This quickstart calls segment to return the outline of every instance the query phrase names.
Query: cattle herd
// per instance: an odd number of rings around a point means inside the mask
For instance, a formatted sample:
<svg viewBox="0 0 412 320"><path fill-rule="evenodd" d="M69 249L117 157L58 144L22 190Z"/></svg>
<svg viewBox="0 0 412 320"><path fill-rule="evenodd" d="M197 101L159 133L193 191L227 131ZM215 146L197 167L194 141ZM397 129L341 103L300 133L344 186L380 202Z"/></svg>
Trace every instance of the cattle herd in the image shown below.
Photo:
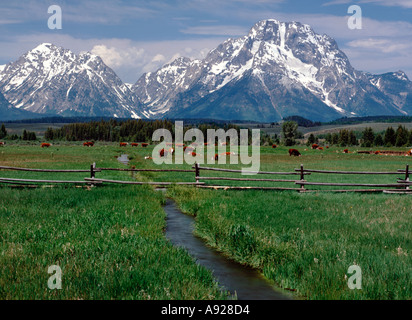
<svg viewBox="0 0 412 320"><path fill-rule="evenodd" d="M408 151L400 151L386 150L368 151L357 151L358 154L371 154L382 155L405 156L412 156L412 148ZM182 144L175 144L175 147L183 147L184 152L195 156L197 155L193 147ZM297 157L303 155L296 149L292 148L288 150L289 156L293 156ZM174 154L175 151L172 147L167 150L163 149L159 152L160 156L163 157L169 153ZM317 144L312 144L311 149L323 151L325 149ZM87 141L83 143L83 146L88 147L93 147L95 143L92 141ZM49 148L53 144L47 143L41 143L41 148ZM130 143L120 142L119 145L121 147L125 147ZM141 143L141 147L145 148L148 147L149 143ZM133 147L137 147L140 145L137 143L131 143L130 145ZM343 152L344 154L351 153L348 149L344 149ZM0 146L5 146L6 142L0 141ZM215 154L214 159L217 160L219 159L219 154ZM226 152L221 154L227 156L231 154L230 152ZM271 148L277 148L278 146L274 143ZM173 143L167 143L166 146L173 146ZM196 147L198 145L196 143L192 143L192 146ZM205 147L209 145L209 143L204 143ZM228 145L225 143L221 143L221 145ZM329 145L324 148L329 149ZM152 157L150 157L144 157L148 159Z"/></svg>

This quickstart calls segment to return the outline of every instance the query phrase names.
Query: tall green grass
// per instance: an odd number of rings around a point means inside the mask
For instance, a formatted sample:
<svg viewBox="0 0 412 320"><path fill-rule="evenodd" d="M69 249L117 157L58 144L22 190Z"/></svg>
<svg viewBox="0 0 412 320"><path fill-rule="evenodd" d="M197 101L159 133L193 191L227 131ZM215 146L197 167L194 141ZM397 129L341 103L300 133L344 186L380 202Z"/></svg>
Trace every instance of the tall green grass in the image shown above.
<svg viewBox="0 0 412 320"><path fill-rule="evenodd" d="M248 191L221 191L176 187L168 193L176 199L183 211L196 216L196 234L205 239L207 243L234 260L261 270L266 277L272 280L280 287L295 290L297 295L310 299L412 299L411 278L411 252L412 246L410 232L412 228L410 209L412 205L412 198L408 196L357 194L300 194L288 192ZM347 284L349 276L348 267L355 264L361 266L363 278L361 290L350 290Z"/></svg>
<svg viewBox="0 0 412 320"><path fill-rule="evenodd" d="M70 188L23 190L2 189L0 195L0 299L217 299L224 298L210 272L196 264L185 250L173 247L164 237L165 214L161 207L163 196L149 188L141 187L120 188L107 186L90 190ZM47 271L50 265L59 265L62 269L62 290L48 290L47 282L50 275Z"/></svg>

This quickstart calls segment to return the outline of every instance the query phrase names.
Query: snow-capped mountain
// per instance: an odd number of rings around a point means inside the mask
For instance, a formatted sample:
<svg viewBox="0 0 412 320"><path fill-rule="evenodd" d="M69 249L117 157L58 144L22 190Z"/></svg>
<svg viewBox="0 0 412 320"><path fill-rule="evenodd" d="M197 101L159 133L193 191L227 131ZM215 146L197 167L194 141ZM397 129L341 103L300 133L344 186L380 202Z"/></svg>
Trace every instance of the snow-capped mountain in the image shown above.
<svg viewBox="0 0 412 320"><path fill-rule="evenodd" d="M256 24L246 36L236 39L229 39L210 52L205 59L192 61L186 58L180 58L155 72L143 75L135 84L134 91L141 102L145 104L145 114L152 117L160 117L238 119L275 121L290 115L298 115L315 120L330 120L345 116L390 115L400 115L412 112L410 93L403 99L404 103L398 102L396 89L389 94L375 85L370 75L354 69L346 56L338 47L335 41L329 36L316 34L310 26L295 22L286 23L275 20L265 20Z"/></svg>
<svg viewBox="0 0 412 320"><path fill-rule="evenodd" d="M396 72L387 73L380 75L373 75L369 74L368 76L371 83L384 94L392 100L392 101L402 113L410 115L412 114L412 82L408 78L406 74L402 71L398 71Z"/></svg>
<svg viewBox="0 0 412 320"><path fill-rule="evenodd" d="M44 43L20 57L17 61L0 67L0 90L9 101L16 108L43 114L55 114L65 116L104 116L140 118L139 103L134 97L128 86L124 84L112 70L104 64L100 57L87 53L77 55L70 51L50 44Z"/></svg>
<svg viewBox="0 0 412 320"><path fill-rule="evenodd" d="M211 118L229 120L277 121L294 114L316 121L327 121L342 117L385 115L412 115L412 83L402 71L376 75L356 70L351 65L347 57L338 47L335 41L329 36L316 34L310 26L296 22L280 22L276 20L265 20L258 22L243 38L229 39L213 50L202 60L192 60L188 58L179 58L154 72L144 74L134 85L123 83L113 71L103 63L100 57L87 53L75 54L69 50L45 43L26 53L16 61L0 67L0 91L9 102L3 102L3 114L27 115L22 111L65 116L97 116L143 118Z"/></svg>

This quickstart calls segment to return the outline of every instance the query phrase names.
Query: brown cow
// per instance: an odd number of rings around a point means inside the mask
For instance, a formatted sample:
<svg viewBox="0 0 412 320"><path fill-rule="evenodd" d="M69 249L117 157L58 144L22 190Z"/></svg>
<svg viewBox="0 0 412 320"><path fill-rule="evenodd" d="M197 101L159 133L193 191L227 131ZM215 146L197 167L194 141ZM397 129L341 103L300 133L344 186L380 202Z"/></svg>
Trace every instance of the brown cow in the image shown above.
<svg viewBox="0 0 412 320"><path fill-rule="evenodd" d="M312 147L310 148L314 149L318 149L319 147L319 145L317 144L312 144Z"/></svg>
<svg viewBox="0 0 412 320"><path fill-rule="evenodd" d="M5 144L5 142L0 142L0 146L4 146Z"/></svg>
<svg viewBox="0 0 412 320"><path fill-rule="evenodd" d="M142 143L141 146L143 147L147 147L148 145L148 143Z"/></svg>
<svg viewBox="0 0 412 320"><path fill-rule="evenodd" d="M295 156L301 156L300 152L296 149L289 149L289 155L292 156L292 155Z"/></svg>
<svg viewBox="0 0 412 320"><path fill-rule="evenodd" d="M349 153L349 150L348 149L344 149L343 152L344 153Z"/></svg>
<svg viewBox="0 0 412 320"><path fill-rule="evenodd" d="M129 143L120 142L120 147L126 147L128 144Z"/></svg>
<svg viewBox="0 0 412 320"><path fill-rule="evenodd" d="M47 147L47 148L51 146L51 144L49 143L42 143L41 146L42 148Z"/></svg>
<svg viewBox="0 0 412 320"><path fill-rule="evenodd" d="M94 146L94 142L85 142L84 141L83 146L92 147Z"/></svg>
<svg viewBox="0 0 412 320"><path fill-rule="evenodd" d="M137 143L131 143L131 146L134 147L138 147L139 144Z"/></svg>
<svg viewBox="0 0 412 320"><path fill-rule="evenodd" d="M189 153L193 151L195 149L192 147L184 147L184 152L185 152Z"/></svg>
<svg viewBox="0 0 412 320"><path fill-rule="evenodd" d="M168 156L167 155L168 153L165 149L161 149L159 153L160 157Z"/></svg>
<svg viewBox="0 0 412 320"><path fill-rule="evenodd" d="M277 148L277 146L278 145L274 144L273 143L272 148Z"/></svg>
<svg viewBox="0 0 412 320"><path fill-rule="evenodd" d="M324 150L324 148L323 147L319 147L316 149L320 150Z"/></svg>

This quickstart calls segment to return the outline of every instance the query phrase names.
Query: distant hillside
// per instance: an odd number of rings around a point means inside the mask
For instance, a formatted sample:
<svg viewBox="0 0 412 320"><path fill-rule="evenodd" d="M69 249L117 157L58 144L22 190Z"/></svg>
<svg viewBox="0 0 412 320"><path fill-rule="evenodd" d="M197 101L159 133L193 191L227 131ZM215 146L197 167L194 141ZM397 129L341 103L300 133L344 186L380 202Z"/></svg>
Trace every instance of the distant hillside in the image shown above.
<svg viewBox="0 0 412 320"><path fill-rule="evenodd" d="M406 122L412 122L412 116L370 116L366 117L357 117L349 118L345 117L332 121L322 124L330 125L338 124L356 124L368 122L392 123Z"/></svg>

